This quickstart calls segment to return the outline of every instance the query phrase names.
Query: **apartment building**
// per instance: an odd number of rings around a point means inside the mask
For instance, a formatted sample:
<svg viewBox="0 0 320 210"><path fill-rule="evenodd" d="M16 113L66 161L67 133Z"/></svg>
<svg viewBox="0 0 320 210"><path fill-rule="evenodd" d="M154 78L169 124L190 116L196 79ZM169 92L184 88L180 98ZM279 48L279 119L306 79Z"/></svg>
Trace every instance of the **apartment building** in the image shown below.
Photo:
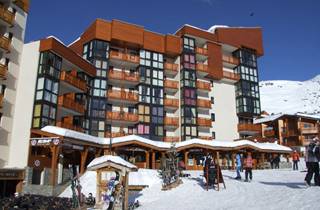
<svg viewBox="0 0 320 210"><path fill-rule="evenodd" d="M18 91L19 76L21 72L20 65L21 67L21 56L23 48L25 31L29 5L29 0L1 0L0 3L0 196L4 195L8 192L1 186L10 185L12 184L3 180L8 179L23 179L22 176L23 171L19 170L10 170L7 174L8 170L2 168L14 167L18 167L10 162L15 149L19 148L19 140L13 138L14 124L16 120L14 117L15 115Z"/></svg>
<svg viewBox="0 0 320 210"><path fill-rule="evenodd" d="M255 124L261 127L261 141L278 141L279 144L293 148L300 152L304 152L306 146L310 143L312 139L316 137L320 137L320 117L301 113L295 114L285 114L267 115L259 118L254 121Z"/></svg>

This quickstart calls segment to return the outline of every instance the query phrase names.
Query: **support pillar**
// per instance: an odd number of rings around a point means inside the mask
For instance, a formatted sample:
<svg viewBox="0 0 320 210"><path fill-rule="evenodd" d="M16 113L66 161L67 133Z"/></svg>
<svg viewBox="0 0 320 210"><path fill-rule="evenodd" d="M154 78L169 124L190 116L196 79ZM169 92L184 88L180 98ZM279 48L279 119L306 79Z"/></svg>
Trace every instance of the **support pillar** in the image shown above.
<svg viewBox="0 0 320 210"><path fill-rule="evenodd" d="M232 153L231 157L232 163L232 170L235 170L235 153Z"/></svg>
<svg viewBox="0 0 320 210"><path fill-rule="evenodd" d="M81 152L81 157L80 174L83 174L85 169L85 164L87 159L88 151L88 147L84 147L84 151Z"/></svg>
<svg viewBox="0 0 320 210"><path fill-rule="evenodd" d="M63 180L63 155L61 154L59 155L58 164L58 184L61 184Z"/></svg>
<svg viewBox="0 0 320 210"><path fill-rule="evenodd" d="M218 150L216 153L217 158L216 156L216 162L217 160L216 165L217 163L220 167L220 160L219 162L220 158L220 154Z"/></svg>
<svg viewBox="0 0 320 210"><path fill-rule="evenodd" d="M51 185L54 186L56 185L56 175L57 163L59 152L59 147L55 145L54 146L50 146L52 147L50 148L52 157L51 160Z"/></svg>
<svg viewBox="0 0 320 210"><path fill-rule="evenodd" d="M125 199L124 204L124 208L122 209L128 209L128 202L129 204L128 200L129 194L129 188L128 190L129 186L128 181L129 177L129 173L127 171L124 178L125 180L124 179L125 184L124 182L125 189L125 193L124 197L125 195L124 201Z"/></svg>
<svg viewBox="0 0 320 210"><path fill-rule="evenodd" d="M145 151L146 164L146 168L149 169L150 167L150 162L149 159L150 161L149 155L149 151Z"/></svg>
<svg viewBox="0 0 320 210"><path fill-rule="evenodd" d="M185 151L184 156L184 160L186 169L187 169L188 163L188 156L189 152L187 151Z"/></svg>
<svg viewBox="0 0 320 210"><path fill-rule="evenodd" d="M152 153L152 169L155 169L156 167L156 154L154 150Z"/></svg>

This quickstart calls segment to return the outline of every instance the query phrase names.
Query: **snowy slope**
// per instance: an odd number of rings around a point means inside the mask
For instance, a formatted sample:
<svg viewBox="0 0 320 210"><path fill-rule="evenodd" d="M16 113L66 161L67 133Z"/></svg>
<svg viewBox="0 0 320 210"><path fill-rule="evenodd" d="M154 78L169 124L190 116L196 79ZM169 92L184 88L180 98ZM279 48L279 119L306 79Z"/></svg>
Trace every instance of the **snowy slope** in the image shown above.
<svg viewBox="0 0 320 210"><path fill-rule="evenodd" d="M301 82L299 81L273 80L275 81L261 81L259 85L260 86L261 102L261 108L269 113L287 113L292 114L298 112L302 112L312 114L320 114L320 74L313 79Z"/></svg>

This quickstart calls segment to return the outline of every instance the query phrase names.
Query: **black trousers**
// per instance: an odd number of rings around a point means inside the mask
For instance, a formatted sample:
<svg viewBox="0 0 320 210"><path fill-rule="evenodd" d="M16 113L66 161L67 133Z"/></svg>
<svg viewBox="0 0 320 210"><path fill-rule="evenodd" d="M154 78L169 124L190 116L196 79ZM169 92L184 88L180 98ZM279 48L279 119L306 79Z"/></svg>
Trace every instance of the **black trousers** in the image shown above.
<svg viewBox="0 0 320 210"><path fill-rule="evenodd" d="M293 170L298 170L298 161L293 161Z"/></svg>
<svg viewBox="0 0 320 210"><path fill-rule="evenodd" d="M245 168L245 180L248 180L248 174L251 181L252 179L252 168Z"/></svg>
<svg viewBox="0 0 320 210"><path fill-rule="evenodd" d="M309 184L311 183L311 179L312 179L314 173L314 179L315 185L319 185L319 163L317 162L309 162L308 165L308 169L305 179L305 181Z"/></svg>

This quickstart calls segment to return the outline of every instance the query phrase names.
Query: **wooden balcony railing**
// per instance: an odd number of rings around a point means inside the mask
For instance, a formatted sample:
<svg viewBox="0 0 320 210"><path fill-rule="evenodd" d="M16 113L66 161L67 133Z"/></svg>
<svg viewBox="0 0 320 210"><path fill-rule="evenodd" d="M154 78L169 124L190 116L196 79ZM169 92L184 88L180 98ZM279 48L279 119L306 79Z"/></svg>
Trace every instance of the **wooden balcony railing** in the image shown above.
<svg viewBox="0 0 320 210"><path fill-rule="evenodd" d="M8 67L6 65L0 64L0 79L1 79L5 80L7 77Z"/></svg>
<svg viewBox="0 0 320 210"><path fill-rule="evenodd" d="M178 89L179 84L178 81L171 80L167 80L167 78L164 82L164 87L167 88L174 89Z"/></svg>
<svg viewBox="0 0 320 210"><path fill-rule="evenodd" d="M238 132L241 132L248 131L261 133L262 129L261 125L257 124L241 123L242 124L238 124Z"/></svg>
<svg viewBox="0 0 320 210"><path fill-rule="evenodd" d="M68 109L75 111L79 113L84 114L85 110L85 106L77 102L73 99L64 95L62 95L58 97L58 105L62 106Z"/></svg>
<svg viewBox="0 0 320 210"><path fill-rule="evenodd" d="M211 91L211 84L207 82L199 81L197 81L197 88L202 90Z"/></svg>
<svg viewBox="0 0 320 210"><path fill-rule="evenodd" d="M206 48L196 47L196 54L205 55L203 56L208 56L208 50Z"/></svg>
<svg viewBox="0 0 320 210"><path fill-rule="evenodd" d="M196 70L202 72L209 73L208 65L206 64L201 63L197 63L196 66Z"/></svg>
<svg viewBox="0 0 320 210"><path fill-rule="evenodd" d="M138 122L138 115L136 114L124 112L114 112L108 111L106 115L107 119L121 121L134 122Z"/></svg>
<svg viewBox="0 0 320 210"><path fill-rule="evenodd" d="M239 63L239 59L230 55L222 55L222 60L225 62L236 65L239 65L240 61Z"/></svg>
<svg viewBox="0 0 320 210"><path fill-rule="evenodd" d="M5 49L3 50L9 51L10 47L10 41L11 43L10 39L4 36L1 36L0 39L0 48Z"/></svg>
<svg viewBox="0 0 320 210"><path fill-rule="evenodd" d="M14 0L13 2L19 7L26 12L28 12L29 8L29 0Z"/></svg>
<svg viewBox="0 0 320 210"><path fill-rule="evenodd" d="M109 133L111 132L105 132L105 137L108 138L112 137L112 138L125 136L128 135L130 135L123 132L115 132Z"/></svg>
<svg viewBox="0 0 320 210"><path fill-rule="evenodd" d="M227 71L223 71L223 77L227 79L235 80L236 81L240 80L240 75L237 73L235 73Z"/></svg>
<svg viewBox="0 0 320 210"><path fill-rule="evenodd" d="M4 107L3 106L3 103L4 95L2 94L0 94L0 108Z"/></svg>
<svg viewBox="0 0 320 210"><path fill-rule="evenodd" d="M13 25L14 19L14 14L11 12L6 8L2 5L0 5L0 18L6 22L11 26Z"/></svg>
<svg viewBox="0 0 320 210"><path fill-rule="evenodd" d="M87 85L85 81L79 78L78 78L70 73L65 72L67 71L62 71L60 75L60 80L64 81L69 84L80 89L85 92L87 91Z"/></svg>
<svg viewBox="0 0 320 210"><path fill-rule="evenodd" d="M283 132L282 131L282 136L285 137L295 136L299 136L299 131L297 129L293 129L291 130L287 130Z"/></svg>
<svg viewBox="0 0 320 210"><path fill-rule="evenodd" d="M198 126L207 127L211 127L212 126L212 122L211 119L201 118L197 118L197 124Z"/></svg>
<svg viewBox="0 0 320 210"><path fill-rule="evenodd" d="M178 68L179 68L178 64L171 63L165 62L164 67L164 69L176 72L178 72Z"/></svg>
<svg viewBox="0 0 320 210"><path fill-rule="evenodd" d="M128 92L124 90L108 90L107 97L113 99L124 100L134 102L138 102L138 94L134 92L130 92L130 91Z"/></svg>
<svg viewBox="0 0 320 210"><path fill-rule="evenodd" d="M110 70L108 74L108 78L110 79L121 80L125 80L131 82L139 82L139 74L135 73L132 73L121 71Z"/></svg>
<svg viewBox="0 0 320 210"><path fill-rule="evenodd" d="M84 132L84 129L79 126L74 125L69 123L58 121L57 123L56 121L56 126L72 130L80 132Z"/></svg>
<svg viewBox="0 0 320 210"><path fill-rule="evenodd" d="M212 137L210 136L200 136L197 138L204 140L212 140Z"/></svg>
<svg viewBox="0 0 320 210"><path fill-rule="evenodd" d="M165 117L164 120L164 125L169 126L173 126L178 127L179 125L179 119L176 117Z"/></svg>
<svg viewBox="0 0 320 210"><path fill-rule="evenodd" d="M211 106L211 101L203 99L197 99L197 106L203 108L209 108L210 110Z"/></svg>
<svg viewBox="0 0 320 210"><path fill-rule="evenodd" d="M140 58L138 56L129 54L128 53L124 53L116 51L111 51L110 54L110 58L115 59L121 60L133 63L139 64L140 60Z"/></svg>
<svg viewBox="0 0 320 210"><path fill-rule="evenodd" d="M168 98L164 99L164 106L173 107L179 108L177 107L179 107L179 103L178 99L175 99Z"/></svg>
<svg viewBox="0 0 320 210"><path fill-rule="evenodd" d="M275 130L264 130L264 136L268 137L272 137L275 136Z"/></svg>
<svg viewBox="0 0 320 210"><path fill-rule="evenodd" d="M309 134L318 133L319 131L317 127L310 127L306 128L301 128L300 130L301 134Z"/></svg>
<svg viewBox="0 0 320 210"><path fill-rule="evenodd" d="M163 138L163 141L166 142L178 142L179 141L179 137L173 136L175 137L171 136L167 136Z"/></svg>

